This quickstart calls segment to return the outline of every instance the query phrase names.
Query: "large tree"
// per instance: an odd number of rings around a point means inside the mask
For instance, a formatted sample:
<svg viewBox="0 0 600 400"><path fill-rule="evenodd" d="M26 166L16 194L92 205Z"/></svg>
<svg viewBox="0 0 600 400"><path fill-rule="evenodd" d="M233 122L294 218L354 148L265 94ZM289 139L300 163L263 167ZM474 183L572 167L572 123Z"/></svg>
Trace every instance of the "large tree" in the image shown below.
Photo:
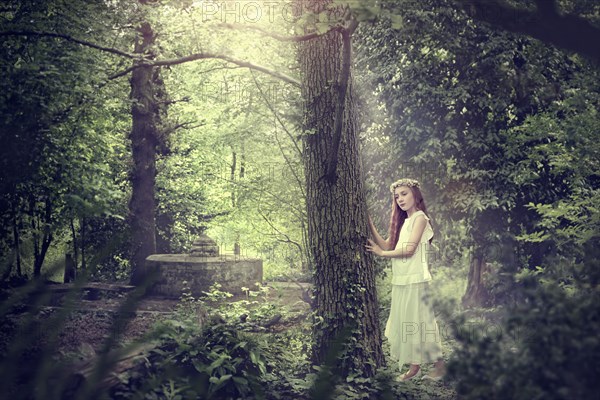
<svg viewBox="0 0 600 400"><path fill-rule="evenodd" d="M371 257L365 250L368 228L364 184L359 154L357 110L352 81L351 64L351 36L357 24L347 7L335 5L329 0L302 1L300 9L305 13L314 17L306 20L327 19L334 26L326 34L300 42L298 55L302 77L302 96L304 104L304 159L308 221L308 243L314 269L315 299L314 344L313 361L318 364L324 363L331 354L334 343L342 341L336 366L343 375L353 371L361 371L366 375L372 375L384 362L381 343L374 270ZM313 34L317 28L317 23L306 22L305 34Z"/></svg>

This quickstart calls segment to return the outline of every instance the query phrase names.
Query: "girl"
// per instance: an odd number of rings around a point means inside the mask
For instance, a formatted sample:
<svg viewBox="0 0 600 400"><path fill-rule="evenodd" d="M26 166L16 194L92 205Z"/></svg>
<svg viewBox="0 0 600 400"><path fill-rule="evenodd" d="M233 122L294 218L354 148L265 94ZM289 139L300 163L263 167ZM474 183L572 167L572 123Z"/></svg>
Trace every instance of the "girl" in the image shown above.
<svg viewBox="0 0 600 400"><path fill-rule="evenodd" d="M412 179L402 179L389 186L393 195L392 210L388 240L383 240L369 217L369 224L374 241L369 239L367 249L378 256L392 258L392 295L390 315L386 325L385 334L390 344L391 359L397 360L401 369L404 364L410 364L409 370L400 376L398 380L409 380L421 374L421 363L435 362L435 370L422 378L438 380L444 375L445 367L443 362L439 332L431 306L424 301L431 276L428 268L426 246L432 242L433 231L426 212L426 206L419 188L419 181Z"/></svg>

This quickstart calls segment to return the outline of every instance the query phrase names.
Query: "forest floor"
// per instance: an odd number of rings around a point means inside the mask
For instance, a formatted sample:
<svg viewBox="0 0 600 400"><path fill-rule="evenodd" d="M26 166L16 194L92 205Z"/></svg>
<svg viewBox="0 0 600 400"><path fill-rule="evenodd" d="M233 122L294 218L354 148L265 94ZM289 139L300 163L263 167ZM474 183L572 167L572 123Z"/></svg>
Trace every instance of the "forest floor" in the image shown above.
<svg viewBox="0 0 600 400"><path fill-rule="evenodd" d="M49 304L41 306L38 313L27 311L7 315L9 324L4 324L0 333L0 350L4 353L11 345L12 340L22 334L40 338L40 343L44 343L48 335L48 322L55 318L60 318L60 327L57 331L56 344L56 357L61 358L85 359L102 351L106 341L114 332L114 317L126 298L125 294L112 294L101 295L97 300L78 299L68 313L61 313L65 309L56 299ZM284 311L284 318L269 328L269 332L279 332L295 328L306 322L310 311L310 306L303 298L303 293L310 285L305 283L285 282L271 282L262 286L269 288L267 292L253 298L238 295L222 301L231 303L243 300L253 300L262 304L268 303ZM151 297L140 301L126 326L118 332L118 342L125 343L133 341L150 332L156 323L172 316L180 300ZM402 383L393 390L403 397L422 399L455 399L455 393L452 387L446 383L416 380ZM388 367L393 372L398 368ZM448 353L445 345L444 352Z"/></svg>
<svg viewBox="0 0 600 400"><path fill-rule="evenodd" d="M112 332L115 315L126 299L126 294L106 293L95 300L77 299L68 313L62 319L61 328L58 333L57 353L70 354L79 352L88 353L92 350L96 352L101 351L103 345ZM119 334L121 342L129 342L138 338L149 332L159 320L169 317L175 310L180 300L158 297L149 297L141 300L137 303L134 314ZM29 311L14 313L8 315L12 333L17 334L37 334L31 330L41 329L37 333L41 337L45 336L45 322L54 317L60 317L59 313L63 310L62 299L55 296L52 300L40 306L38 314L34 315ZM308 287L307 283L273 282L268 284L269 290L268 299L261 298L257 300L268 302L296 314L308 313L309 305L302 300L302 291ZM245 295L238 295L217 303L213 306L218 306L222 302L234 302L246 299ZM3 329L0 333L0 348L4 348L7 340L7 330ZM282 319L277 330L284 329L291 321Z"/></svg>
<svg viewBox="0 0 600 400"><path fill-rule="evenodd" d="M95 351L99 351L105 339L111 333L112 323L112 317L124 300L124 296L117 297L107 297L91 301L82 300L62 331L60 338L60 348L65 352L76 351L82 346L90 345ZM150 330L158 321L171 315L180 301L176 299L150 297L141 300L138 304L134 316L129 322L123 332L121 340L127 342L137 339ZM309 305L302 301L301 295L307 284L299 284L284 282L273 282L268 285L271 289L268 300L269 302L296 314L309 311ZM291 321L284 319L272 330L277 331L289 327ZM244 295L237 295L222 302L234 302L246 299Z"/></svg>

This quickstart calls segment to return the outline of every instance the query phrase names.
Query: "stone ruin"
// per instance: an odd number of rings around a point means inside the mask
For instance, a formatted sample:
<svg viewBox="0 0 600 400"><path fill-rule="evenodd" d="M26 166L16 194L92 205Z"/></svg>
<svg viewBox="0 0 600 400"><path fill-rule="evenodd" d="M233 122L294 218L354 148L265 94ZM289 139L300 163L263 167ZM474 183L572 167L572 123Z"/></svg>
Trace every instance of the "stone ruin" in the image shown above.
<svg viewBox="0 0 600 400"><path fill-rule="evenodd" d="M182 295L184 286L190 287L193 297L199 297L216 282L222 285L221 290L236 294L243 294L242 287L254 287L256 282L262 283L263 269L261 259L241 258L238 254L230 255L220 255L217 243L208 236L203 234L193 242L190 254L157 254L149 256L146 260L146 266L148 270L159 269L159 275L158 281L150 290L151 295L163 296L171 298L178 298Z"/></svg>

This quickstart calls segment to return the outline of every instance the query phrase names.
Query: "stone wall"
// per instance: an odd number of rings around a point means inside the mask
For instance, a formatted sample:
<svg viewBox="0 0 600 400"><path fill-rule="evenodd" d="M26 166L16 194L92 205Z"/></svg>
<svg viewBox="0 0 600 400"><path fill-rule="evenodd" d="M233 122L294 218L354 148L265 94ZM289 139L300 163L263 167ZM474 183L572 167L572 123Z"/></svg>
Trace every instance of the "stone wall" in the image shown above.
<svg viewBox="0 0 600 400"><path fill-rule="evenodd" d="M181 296L185 280L190 288L193 296L198 297L212 285L217 282L222 285L221 290L237 294L243 294L242 287L255 288L256 281L262 283L263 272L261 259L249 259L232 256L200 257L191 255L169 254L150 255L146 260L146 269L159 269L159 276L158 283L153 286L150 291L151 295L164 296L177 299Z"/></svg>

